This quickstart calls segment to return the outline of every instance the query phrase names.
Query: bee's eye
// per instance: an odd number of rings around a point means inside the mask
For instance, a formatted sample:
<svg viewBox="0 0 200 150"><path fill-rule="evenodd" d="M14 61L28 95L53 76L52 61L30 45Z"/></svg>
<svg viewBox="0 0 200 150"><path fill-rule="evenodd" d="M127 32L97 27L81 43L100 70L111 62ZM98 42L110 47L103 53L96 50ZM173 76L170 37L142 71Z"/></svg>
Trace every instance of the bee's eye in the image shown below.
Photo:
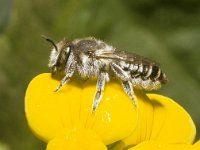
<svg viewBox="0 0 200 150"><path fill-rule="evenodd" d="M68 54L70 51L70 46L68 46L67 48L66 46L65 52Z"/></svg>
<svg viewBox="0 0 200 150"><path fill-rule="evenodd" d="M67 46L64 50L65 53L64 60L67 61L71 51L71 47L69 46Z"/></svg>

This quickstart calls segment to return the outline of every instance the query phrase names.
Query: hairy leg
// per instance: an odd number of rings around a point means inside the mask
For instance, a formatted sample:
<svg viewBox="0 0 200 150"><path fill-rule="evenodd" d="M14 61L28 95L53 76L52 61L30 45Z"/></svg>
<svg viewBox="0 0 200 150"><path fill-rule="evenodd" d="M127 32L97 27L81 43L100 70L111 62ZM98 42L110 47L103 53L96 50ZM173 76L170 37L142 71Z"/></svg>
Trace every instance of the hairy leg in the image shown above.
<svg viewBox="0 0 200 150"><path fill-rule="evenodd" d="M103 94L102 92L103 92L105 86L105 82L108 82L109 81L109 77L108 73L104 72L101 72L98 78L97 85L96 84L97 91L94 98L92 109L92 110L94 113L99 104L102 98Z"/></svg>
<svg viewBox="0 0 200 150"><path fill-rule="evenodd" d="M124 89L124 90L129 97L130 97L133 102L135 107L137 107L137 105L133 95L133 87L131 81L122 81L122 85Z"/></svg>
<svg viewBox="0 0 200 150"><path fill-rule="evenodd" d="M123 70L120 66L115 63L113 63L112 62L111 67L116 76L122 80L122 84L123 88L126 93L130 98L133 102L136 107L137 105L133 95L134 91L133 93L133 86L131 82L131 78L126 71Z"/></svg>
<svg viewBox="0 0 200 150"><path fill-rule="evenodd" d="M76 60L74 58L74 54L71 52L69 56L68 60L66 64L65 73L65 75L61 81L59 86L56 88L55 92L59 91L63 85L67 83L73 75L75 71L76 67Z"/></svg>

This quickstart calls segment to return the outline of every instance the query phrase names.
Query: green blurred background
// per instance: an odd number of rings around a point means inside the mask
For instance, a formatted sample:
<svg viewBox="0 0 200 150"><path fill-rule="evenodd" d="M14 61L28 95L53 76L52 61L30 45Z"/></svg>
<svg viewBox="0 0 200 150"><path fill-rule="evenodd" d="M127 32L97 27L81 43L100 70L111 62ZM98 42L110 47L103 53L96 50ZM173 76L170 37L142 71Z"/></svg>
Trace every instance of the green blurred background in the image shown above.
<svg viewBox="0 0 200 150"><path fill-rule="evenodd" d="M94 36L103 40L122 50L132 51L155 60L160 63L168 76L170 82L157 92L174 99L186 109L191 115L196 125L198 131L200 131L200 69L200 1L198 0L50 0L0 0L0 150L45 150L45 145L33 136L27 126L24 114L24 96L26 88L30 80L35 76L40 73L49 71L47 66L50 50L50 45L43 40L40 36L42 34L49 36L57 42L65 37L72 38L90 36ZM200 138L199 132L196 139Z"/></svg>

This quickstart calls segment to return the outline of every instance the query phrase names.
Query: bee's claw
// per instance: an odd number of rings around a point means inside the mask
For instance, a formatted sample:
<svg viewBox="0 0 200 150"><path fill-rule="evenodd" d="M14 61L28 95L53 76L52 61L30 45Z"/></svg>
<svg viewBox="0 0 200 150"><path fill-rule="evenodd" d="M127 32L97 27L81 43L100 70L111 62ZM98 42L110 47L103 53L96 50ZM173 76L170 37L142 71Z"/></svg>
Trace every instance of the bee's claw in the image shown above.
<svg viewBox="0 0 200 150"><path fill-rule="evenodd" d="M58 86L54 91L54 92L58 92L60 89Z"/></svg>

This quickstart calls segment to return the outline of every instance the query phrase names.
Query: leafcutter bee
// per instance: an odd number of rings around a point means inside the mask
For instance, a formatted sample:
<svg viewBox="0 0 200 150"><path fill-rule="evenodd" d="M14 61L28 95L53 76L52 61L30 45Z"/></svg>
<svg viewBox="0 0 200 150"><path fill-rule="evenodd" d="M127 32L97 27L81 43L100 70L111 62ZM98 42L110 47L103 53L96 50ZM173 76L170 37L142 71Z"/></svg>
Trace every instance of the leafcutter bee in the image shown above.
<svg viewBox="0 0 200 150"><path fill-rule="evenodd" d="M62 86L67 83L74 74L74 73L78 73L81 78L86 79L95 78L97 81L97 87L93 102L92 111L94 112L98 106L102 98L103 93L106 82L109 82L111 76L115 76L121 80L123 89L127 94L133 102L136 107L137 104L134 98L134 88L137 88L147 90L155 90L160 88L162 84L166 84L167 80L165 73L161 69L159 65L153 61L142 57L136 54L119 50L108 44L102 41L92 37L81 38L72 40L68 40L64 39L56 44L50 39L44 36L43 37L53 45L48 66L52 69L52 73L63 73L64 75L59 85L55 91L59 91Z"/></svg>

